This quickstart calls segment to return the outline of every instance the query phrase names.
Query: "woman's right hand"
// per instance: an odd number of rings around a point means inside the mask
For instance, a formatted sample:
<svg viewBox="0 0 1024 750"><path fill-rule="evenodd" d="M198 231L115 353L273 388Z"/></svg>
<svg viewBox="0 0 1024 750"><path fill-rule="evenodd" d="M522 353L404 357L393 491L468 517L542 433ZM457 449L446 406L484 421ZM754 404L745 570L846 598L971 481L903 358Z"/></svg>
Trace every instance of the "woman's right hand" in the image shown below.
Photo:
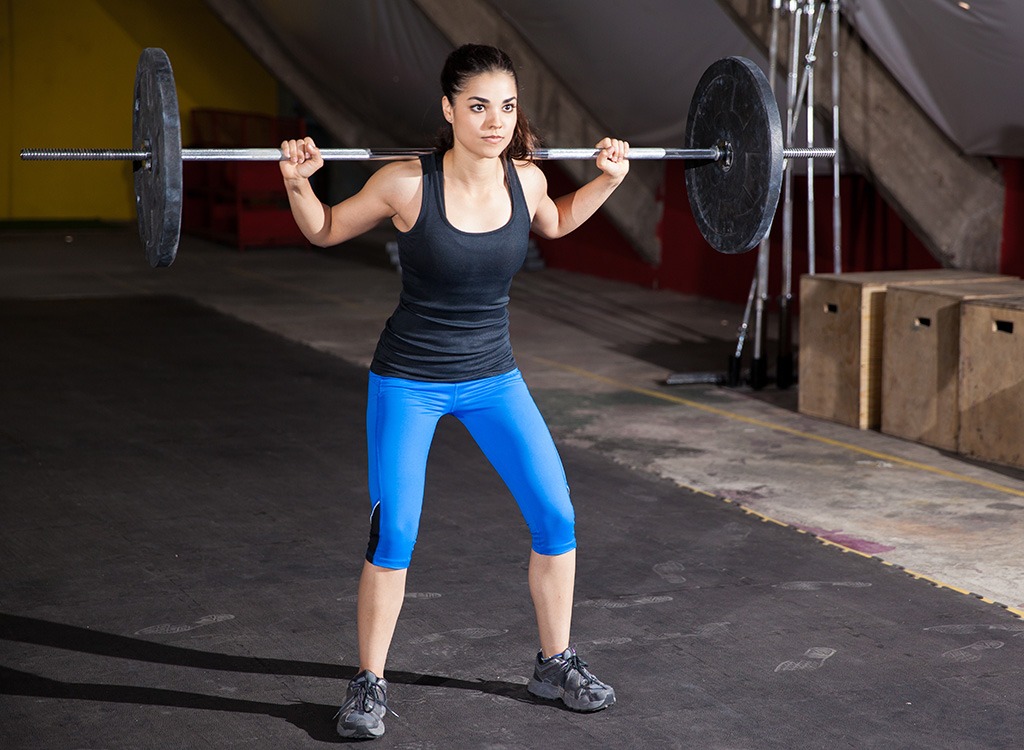
<svg viewBox="0 0 1024 750"><path fill-rule="evenodd" d="M323 165L323 159L318 148L310 136L300 140L287 140L281 143L281 150L284 157L280 163L281 172L285 180L294 179L307 179Z"/></svg>

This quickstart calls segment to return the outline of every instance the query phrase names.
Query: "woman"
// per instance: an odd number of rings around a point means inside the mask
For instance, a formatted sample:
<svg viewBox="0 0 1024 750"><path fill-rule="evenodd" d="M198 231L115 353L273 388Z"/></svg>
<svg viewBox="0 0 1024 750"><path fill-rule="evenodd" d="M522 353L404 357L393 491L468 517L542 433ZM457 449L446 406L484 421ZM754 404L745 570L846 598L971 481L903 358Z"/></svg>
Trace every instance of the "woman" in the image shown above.
<svg viewBox="0 0 1024 750"><path fill-rule="evenodd" d="M345 737L377 737L383 734L387 695L384 665L404 597L406 576L419 524L427 455L437 421L446 413L459 417L512 491L532 534L528 581L538 620L540 648L528 690L541 697L560 700L576 711L597 711L614 703L614 690L595 678L569 645L575 566L574 514L560 460L548 430L517 369L509 340L507 304L512 277L525 260L529 231L552 239L574 230L599 208L628 173L628 143L607 138L597 144L599 176L573 193L552 201L544 174L528 157L538 142L517 102L518 84L512 61L501 49L468 44L450 54L442 73L442 112L447 123L437 152L413 161L392 162L379 169L355 196L329 208L315 196L307 179L324 164L312 139L283 142L281 169L295 220L311 243L323 247L345 242L389 218L398 231L403 286L399 303L381 335L370 369L367 420L371 514L370 539L358 591L357 620L360 666L338 715L338 733Z"/></svg>

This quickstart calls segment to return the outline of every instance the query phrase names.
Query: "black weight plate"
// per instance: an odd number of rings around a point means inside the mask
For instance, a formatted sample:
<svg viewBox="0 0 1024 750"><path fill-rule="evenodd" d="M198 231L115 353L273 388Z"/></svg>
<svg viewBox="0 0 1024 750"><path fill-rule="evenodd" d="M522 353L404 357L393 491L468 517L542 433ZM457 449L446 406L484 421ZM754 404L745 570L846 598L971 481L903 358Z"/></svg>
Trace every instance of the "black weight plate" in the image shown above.
<svg viewBox="0 0 1024 750"><path fill-rule="evenodd" d="M715 162L687 163L686 184L692 212L702 235L718 251L731 254L745 252L757 245L768 234L778 204L783 174L783 141L781 121L777 104L767 78L753 62L740 56L717 60L704 73L695 90L689 110L685 140L686 148L725 147L728 156Z"/></svg>
<svg viewBox="0 0 1024 750"><path fill-rule="evenodd" d="M135 162L134 184L140 236L145 246L146 257L152 267L169 266L175 259L180 234L182 203L182 158L179 111L172 69L165 51L157 48L145 48L138 61L134 90L132 149L152 151L152 157L148 163Z"/></svg>

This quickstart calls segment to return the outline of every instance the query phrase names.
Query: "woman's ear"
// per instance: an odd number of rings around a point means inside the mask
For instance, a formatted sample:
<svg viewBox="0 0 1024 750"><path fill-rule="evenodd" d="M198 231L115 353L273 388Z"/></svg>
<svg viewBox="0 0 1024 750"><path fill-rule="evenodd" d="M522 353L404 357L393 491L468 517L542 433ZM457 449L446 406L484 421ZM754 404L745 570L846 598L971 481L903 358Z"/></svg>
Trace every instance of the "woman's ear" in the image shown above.
<svg viewBox="0 0 1024 750"><path fill-rule="evenodd" d="M453 118L452 107L450 102L447 96L443 96L441 101L443 114L445 118L448 123L453 123Z"/></svg>

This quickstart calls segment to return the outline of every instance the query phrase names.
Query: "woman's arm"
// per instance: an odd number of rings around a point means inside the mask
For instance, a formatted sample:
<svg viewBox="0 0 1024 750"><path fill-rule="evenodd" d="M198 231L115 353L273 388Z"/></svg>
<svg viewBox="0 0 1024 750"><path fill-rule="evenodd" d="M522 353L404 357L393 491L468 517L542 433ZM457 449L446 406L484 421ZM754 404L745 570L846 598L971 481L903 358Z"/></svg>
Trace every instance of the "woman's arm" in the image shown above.
<svg viewBox="0 0 1024 750"><path fill-rule="evenodd" d="M308 180L324 163L319 150L309 137L301 141L294 140L282 142L281 149L286 159L279 162L292 212L299 229L312 244L323 247L339 244L371 229L384 220L396 216L397 194L401 192L398 179L409 167L398 163L387 165L374 174L357 194L332 207L327 206L316 197Z"/></svg>
<svg viewBox="0 0 1024 750"><path fill-rule="evenodd" d="M546 180L540 170L536 170L536 184L540 197L532 222L532 230L543 238L552 239L564 236L578 227L594 214L624 179L629 169L628 156L629 142L604 137L595 147L602 150L595 161L602 174L572 193L553 200L548 196Z"/></svg>

